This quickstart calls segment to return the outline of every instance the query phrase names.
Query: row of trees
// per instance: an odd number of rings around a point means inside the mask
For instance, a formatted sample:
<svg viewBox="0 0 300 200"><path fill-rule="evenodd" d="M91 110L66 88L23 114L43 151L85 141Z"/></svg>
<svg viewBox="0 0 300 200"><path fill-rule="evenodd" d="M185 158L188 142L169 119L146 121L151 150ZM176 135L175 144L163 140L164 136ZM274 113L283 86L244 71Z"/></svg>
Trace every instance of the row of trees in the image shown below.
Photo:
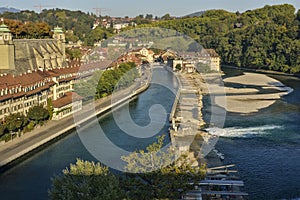
<svg viewBox="0 0 300 200"><path fill-rule="evenodd" d="M87 161L77 160L76 164L71 164L69 169L64 170L62 175L54 177L52 180L53 185L50 191L50 195L51 199L138 199L179 199L184 192L193 189L193 184L204 178L206 171L205 165L198 167L191 167L186 161L184 157L179 160L155 170L149 172L151 166L158 164L173 157L174 153L171 149L165 154L158 153L163 146L164 136L159 136L158 141L146 147L146 151L140 150L122 158L127 164L125 170L135 173L112 174L109 169L101 164ZM151 160L155 162L150 165Z"/></svg>
<svg viewBox="0 0 300 200"><path fill-rule="evenodd" d="M136 64L133 62L121 63L117 68L112 70L100 71L95 72L91 78L87 81L82 81L74 85L74 89L76 93L87 99L93 98L97 99L108 96L108 95L112 94L114 90L122 89L127 87L133 83L135 79L139 77L139 74L136 68Z"/></svg>
<svg viewBox="0 0 300 200"><path fill-rule="evenodd" d="M35 39L51 38L53 33L52 34L51 28L47 23L43 22L22 22L18 20L4 20L5 23L9 28L14 37L20 39L20 38Z"/></svg>
<svg viewBox="0 0 300 200"><path fill-rule="evenodd" d="M44 121L49 119L50 117L49 111L46 109L41 105L36 105L38 106L31 107L28 112L26 116L24 114L20 113L14 113L9 115L5 117L3 121L0 125L0 138L7 139L9 138L11 133L14 132L20 133L21 132L25 132L33 130L34 126L38 124L42 125Z"/></svg>
<svg viewBox="0 0 300 200"><path fill-rule="evenodd" d="M48 38L52 37L51 28L58 26L63 28L66 32L66 41L69 42L69 41L76 42L79 40L83 41L86 45L93 46L94 42L110 37L115 31L111 28L106 29L100 26L99 25L96 29L92 29L96 18L97 18L94 14L86 13L79 11L74 11L63 9L57 9L59 8L54 9L44 10L40 13L36 13L33 11L29 11L27 10L16 13L6 12L0 15L2 17L5 19L11 19L9 20L4 20L11 30L15 38Z"/></svg>

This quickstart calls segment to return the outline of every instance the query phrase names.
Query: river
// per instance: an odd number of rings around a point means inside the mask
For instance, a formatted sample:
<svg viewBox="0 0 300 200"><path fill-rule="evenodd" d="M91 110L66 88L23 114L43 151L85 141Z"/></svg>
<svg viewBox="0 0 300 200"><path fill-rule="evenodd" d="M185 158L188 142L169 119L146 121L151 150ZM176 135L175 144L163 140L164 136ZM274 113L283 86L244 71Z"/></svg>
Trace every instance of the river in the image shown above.
<svg viewBox="0 0 300 200"><path fill-rule="evenodd" d="M256 113L244 116L228 113L226 118L225 129L229 136L220 138L216 146L216 148L225 154L225 164L236 164L241 179L245 181L245 189L249 194L251 199L268 199L272 200L277 199L293 199L300 198L300 104L300 79L291 76L273 75L268 75L280 81L284 84L294 89L294 92L284 97L271 106ZM241 73L243 71L223 68L228 77Z"/></svg>
<svg viewBox="0 0 300 200"><path fill-rule="evenodd" d="M75 163L77 158L85 160L97 161L87 150L82 143L76 131L61 139L22 162L6 171L0 175L0 187L1 199L9 200L26 199L32 199L39 200L48 199L48 191L51 186L51 177L59 174L71 163ZM152 106L158 104L164 107L167 113L170 113L176 92L172 91L166 87L173 88L177 88L177 79L169 72L162 68L154 68L152 83L147 90L129 103L129 108L130 114L135 123L140 126L145 126L150 123L149 110ZM129 136L119 129L114 120L112 113L110 112L99 118L99 123L108 138L115 144L120 147L129 151L144 148L155 141L157 136L162 134L166 135L165 143L171 142L168 136L169 121L166 115L164 125L157 133L148 133L153 137L145 138L136 138ZM97 130L98 124L90 124L85 129L88 135ZM118 112L126 112L126 106L118 108Z"/></svg>
<svg viewBox="0 0 300 200"><path fill-rule="evenodd" d="M245 189L250 195L250 199L287 199L300 197L300 103L300 80L292 76L271 76L279 80L288 86L293 88L294 92L284 97L273 105L254 114L243 116L228 113L224 128L231 136L219 138L216 148L226 155L223 163L235 163L238 170L240 178L245 181ZM74 132L44 149L0 175L0 185L1 199L48 199L48 191L51 186L51 177L56 174L60 174L63 169L75 162L76 158L97 161L85 148L76 132ZM163 106L168 113L171 109L175 94L160 84L155 84L158 80L171 87L178 85L172 74L161 68L156 68L153 73L153 81L148 90L141 94L130 102L129 106L132 119L140 126L145 126L150 123L149 110L152 105L159 104ZM169 125L166 116L165 125L154 137L137 139L126 135L117 126L111 113L107 114L99 118L99 122L108 138L117 145L127 150L133 150L143 148L155 140L155 136L168 133ZM226 76L234 76L242 71L230 69L224 69ZM95 129L95 125L91 124L86 128L87 134ZM126 107L120 107L120 111Z"/></svg>

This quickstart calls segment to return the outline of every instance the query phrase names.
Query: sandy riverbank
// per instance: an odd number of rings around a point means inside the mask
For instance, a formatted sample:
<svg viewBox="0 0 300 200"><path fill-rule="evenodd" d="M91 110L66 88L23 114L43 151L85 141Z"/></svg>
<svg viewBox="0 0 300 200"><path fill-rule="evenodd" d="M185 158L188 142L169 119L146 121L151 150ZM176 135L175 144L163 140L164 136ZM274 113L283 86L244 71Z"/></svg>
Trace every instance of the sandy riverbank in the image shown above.
<svg viewBox="0 0 300 200"><path fill-rule="evenodd" d="M259 111L261 109L266 108L270 106L283 96L292 93L293 89L285 86L279 81L275 79L271 78L264 74L250 73L247 72L242 75L225 79L223 80L225 84L227 83L239 85L239 87L221 87L216 85L215 91L223 90L226 94L226 98L218 95L215 99L215 103L220 106L226 109L226 111L236 113L247 114Z"/></svg>

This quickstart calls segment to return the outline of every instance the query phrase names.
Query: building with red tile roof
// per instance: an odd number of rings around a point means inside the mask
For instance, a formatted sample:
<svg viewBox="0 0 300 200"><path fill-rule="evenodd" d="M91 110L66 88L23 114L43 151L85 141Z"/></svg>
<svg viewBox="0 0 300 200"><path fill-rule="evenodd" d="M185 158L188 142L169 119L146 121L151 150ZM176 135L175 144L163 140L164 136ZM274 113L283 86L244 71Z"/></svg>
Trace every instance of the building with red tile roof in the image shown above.
<svg viewBox="0 0 300 200"><path fill-rule="evenodd" d="M72 107L76 110L71 110L70 113L74 112L82 107L82 98L73 92L73 86L77 81L91 76L96 70L104 70L108 68L111 62L109 61L101 61L87 64L81 66L58 68L47 70L36 70L27 72L17 76L10 74L0 74L0 120L4 120L4 117L12 113L20 112L26 115L30 107L41 104L41 105L46 106L47 104L47 100L50 99L53 101L53 107L58 114L60 115L54 116L54 119L58 119L62 118L64 114L68 114L66 106ZM64 110L64 112L60 112L60 110Z"/></svg>

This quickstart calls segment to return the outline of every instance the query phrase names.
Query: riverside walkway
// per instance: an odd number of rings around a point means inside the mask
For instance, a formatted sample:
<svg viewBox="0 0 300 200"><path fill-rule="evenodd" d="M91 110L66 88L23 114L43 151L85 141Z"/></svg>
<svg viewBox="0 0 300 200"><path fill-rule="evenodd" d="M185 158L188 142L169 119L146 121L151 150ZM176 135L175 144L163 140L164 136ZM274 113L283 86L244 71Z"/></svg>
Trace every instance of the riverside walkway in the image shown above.
<svg viewBox="0 0 300 200"><path fill-rule="evenodd" d="M74 119L72 114L58 121L49 121L43 126L35 128L34 130L10 141L6 143L0 145L0 169L6 166L17 159L22 157L27 154L33 151L55 139L71 131L75 130L76 126ZM106 97L98 100L94 102L95 115L99 115L109 110L115 106L119 105L129 100L133 97L143 92L149 87L152 76L152 69L150 68L145 70L142 77L138 80L130 87L120 91L114 93L113 96L114 104L112 101L111 96ZM83 105L80 116L83 120L80 122L83 123L96 116L90 116L91 104ZM117 99L119 101L114 101Z"/></svg>

